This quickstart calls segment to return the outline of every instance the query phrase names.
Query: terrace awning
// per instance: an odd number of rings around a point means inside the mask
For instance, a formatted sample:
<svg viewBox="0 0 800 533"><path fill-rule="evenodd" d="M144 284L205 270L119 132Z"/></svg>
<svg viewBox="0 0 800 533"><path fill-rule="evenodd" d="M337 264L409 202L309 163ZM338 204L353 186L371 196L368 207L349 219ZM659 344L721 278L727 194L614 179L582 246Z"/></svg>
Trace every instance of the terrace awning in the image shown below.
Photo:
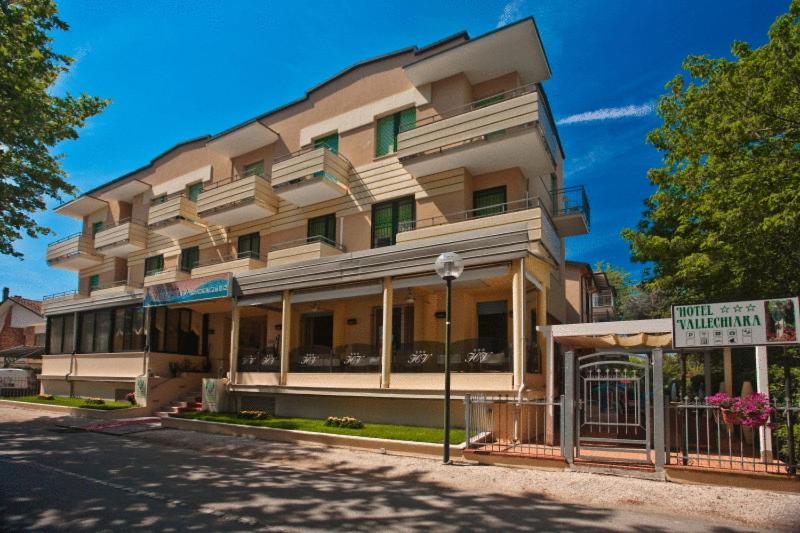
<svg viewBox="0 0 800 533"><path fill-rule="evenodd" d="M639 334L625 335L611 334L596 336L589 335L581 336L573 336L553 337L560 344L574 348L664 348L671 347L672 343L672 337L671 333L656 334L638 333Z"/></svg>

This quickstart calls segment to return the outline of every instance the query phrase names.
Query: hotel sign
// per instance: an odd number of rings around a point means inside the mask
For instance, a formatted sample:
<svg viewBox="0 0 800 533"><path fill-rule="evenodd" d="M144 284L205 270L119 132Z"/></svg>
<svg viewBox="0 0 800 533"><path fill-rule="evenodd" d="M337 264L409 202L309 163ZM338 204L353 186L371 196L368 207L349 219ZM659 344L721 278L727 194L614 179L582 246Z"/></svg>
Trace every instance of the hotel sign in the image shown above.
<svg viewBox="0 0 800 533"><path fill-rule="evenodd" d="M173 304L190 303L221 298L228 298L232 296L232 277L230 273L222 274L172 282L146 287L144 297L144 307L153 307Z"/></svg>
<svg viewBox="0 0 800 533"><path fill-rule="evenodd" d="M798 344L797 328L800 323L800 310L797 297L775 299L691 305L675 305L672 309L673 348L705 348L768 345Z"/></svg>

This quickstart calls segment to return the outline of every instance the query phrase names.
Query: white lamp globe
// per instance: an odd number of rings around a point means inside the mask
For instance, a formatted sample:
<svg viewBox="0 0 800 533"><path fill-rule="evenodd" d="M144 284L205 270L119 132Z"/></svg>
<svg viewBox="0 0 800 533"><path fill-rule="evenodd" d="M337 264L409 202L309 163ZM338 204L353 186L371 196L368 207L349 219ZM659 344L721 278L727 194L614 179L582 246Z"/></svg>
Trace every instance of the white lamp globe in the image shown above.
<svg viewBox="0 0 800 533"><path fill-rule="evenodd" d="M446 252L440 255L439 255L435 262L435 270L440 277L445 280L453 280L458 278L462 274L464 267L462 258L457 253L451 252Z"/></svg>

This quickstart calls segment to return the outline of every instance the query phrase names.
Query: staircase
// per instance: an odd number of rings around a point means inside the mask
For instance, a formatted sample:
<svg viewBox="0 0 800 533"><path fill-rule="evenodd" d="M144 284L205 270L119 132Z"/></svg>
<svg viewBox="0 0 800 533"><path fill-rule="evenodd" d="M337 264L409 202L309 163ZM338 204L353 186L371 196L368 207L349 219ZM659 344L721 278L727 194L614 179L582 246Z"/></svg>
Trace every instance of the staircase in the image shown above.
<svg viewBox="0 0 800 533"><path fill-rule="evenodd" d="M201 393L198 391L187 395L183 398L175 401L171 403L167 410L155 412L154 415L161 418L165 418L174 415L189 412L198 412L203 410Z"/></svg>

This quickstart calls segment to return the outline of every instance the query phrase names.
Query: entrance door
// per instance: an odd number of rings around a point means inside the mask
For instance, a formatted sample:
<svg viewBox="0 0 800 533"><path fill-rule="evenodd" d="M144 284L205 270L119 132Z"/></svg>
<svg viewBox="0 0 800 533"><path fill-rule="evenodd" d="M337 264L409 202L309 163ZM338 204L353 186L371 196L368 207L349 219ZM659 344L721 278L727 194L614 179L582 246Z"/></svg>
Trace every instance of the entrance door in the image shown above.
<svg viewBox="0 0 800 533"><path fill-rule="evenodd" d="M504 353L508 347L508 322L507 301L503 301L485 302L477 303L478 327L478 332L479 342L486 350L496 353Z"/></svg>
<svg viewBox="0 0 800 533"><path fill-rule="evenodd" d="M311 313L302 316L302 336L304 345L308 346L323 347L330 349L333 347L333 313Z"/></svg>
<svg viewBox="0 0 800 533"><path fill-rule="evenodd" d="M616 462L651 463L651 385L649 356L641 354L615 353L595 353L578 358L576 369L576 395L577 399L576 434L576 457L581 459L606 462Z"/></svg>

